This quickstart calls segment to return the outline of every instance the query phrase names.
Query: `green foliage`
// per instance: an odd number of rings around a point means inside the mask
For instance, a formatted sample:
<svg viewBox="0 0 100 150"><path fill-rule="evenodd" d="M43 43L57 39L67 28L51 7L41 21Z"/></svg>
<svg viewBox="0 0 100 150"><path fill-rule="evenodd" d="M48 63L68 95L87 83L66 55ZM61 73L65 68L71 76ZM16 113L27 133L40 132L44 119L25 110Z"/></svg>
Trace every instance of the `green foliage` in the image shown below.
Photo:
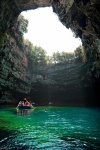
<svg viewBox="0 0 100 150"><path fill-rule="evenodd" d="M26 34L28 30L27 31L28 24L28 20L23 17L25 16L20 15L18 18L18 30L22 36L25 32Z"/></svg>
<svg viewBox="0 0 100 150"><path fill-rule="evenodd" d="M63 52L59 53L61 52L55 52L57 53L53 53L52 57L52 61L55 63L60 63L68 61L68 60L73 58L74 57L74 53Z"/></svg>
<svg viewBox="0 0 100 150"><path fill-rule="evenodd" d="M45 50L40 47L36 46L32 46L34 45L28 40L25 40L24 43L25 44L27 48L26 47L27 51L28 63L28 65L31 69L37 66L43 65L41 66L46 65L47 61L46 57L46 53Z"/></svg>
<svg viewBox="0 0 100 150"><path fill-rule="evenodd" d="M73 52L75 52L75 56L79 58L77 59L81 62L85 62L86 60L86 54L84 48L80 45L81 46L77 47L75 51Z"/></svg>
<svg viewBox="0 0 100 150"><path fill-rule="evenodd" d="M34 50L35 58L37 59L36 63L37 61L37 64L41 65L45 65L46 63L46 54L45 50L40 47L35 46L33 52Z"/></svg>
<svg viewBox="0 0 100 150"><path fill-rule="evenodd" d="M18 46L21 48L19 49L23 49L24 48L23 43L24 40L22 39L24 39L23 34L27 32L28 22L28 20L23 17L25 16L20 15L19 16L14 25L10 30L9 34L14 38L15 38L16 41Z"/></svg>

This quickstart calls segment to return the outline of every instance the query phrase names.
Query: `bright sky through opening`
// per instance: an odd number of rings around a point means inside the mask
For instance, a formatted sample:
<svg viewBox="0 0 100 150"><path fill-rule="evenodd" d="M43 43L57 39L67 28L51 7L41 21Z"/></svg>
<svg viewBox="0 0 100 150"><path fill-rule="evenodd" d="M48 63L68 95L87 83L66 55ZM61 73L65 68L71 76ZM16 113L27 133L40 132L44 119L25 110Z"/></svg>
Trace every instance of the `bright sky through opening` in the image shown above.
<svg viewBox="0 0 100 150"><path fill-rule="evenodd" d="M48 7L44 8L40 8L35 10L31 10L23 12L22 14L27 20L28 18L29 23L28 28L28 33L24 34L24 37L32 42L34 46L36 45L42 47L47 53L47 55L52 55L53 52L58 52L56 51L63 52L61 51L69 52L73 52L80 44L81 46L81 40L78 38L73 37L73 33L69 30L60 22L58 17L53 11L51 7Z"/></svg>

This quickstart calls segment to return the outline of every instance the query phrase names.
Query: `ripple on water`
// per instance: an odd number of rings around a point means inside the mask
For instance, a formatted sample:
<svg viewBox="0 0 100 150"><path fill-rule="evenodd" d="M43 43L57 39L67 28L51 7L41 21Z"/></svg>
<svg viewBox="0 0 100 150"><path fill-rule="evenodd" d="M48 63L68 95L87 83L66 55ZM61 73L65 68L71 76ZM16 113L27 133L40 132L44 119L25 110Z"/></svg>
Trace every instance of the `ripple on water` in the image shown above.
<svg viewBox="0 0 100 150"><path fill-rule="evenodd" d="M6 111L2 109L0 115L0 119L2 119L2 121L0 124L0 129L5 129L5 131L2 131L3 135L2 137L0 134L0 140L1 147L0 145L0 150L39 150L37 149L44 150L88 150L99 150L100 136L100 115L98 115L99 111L91 111L90 109L82 108L46 108L48 107L42 109L42 108L38 108L32 112L27 116L17 115L14 113L12 113L12 110L7 111L7 108ZM89 117L92 116L92 119Z"/></svg>

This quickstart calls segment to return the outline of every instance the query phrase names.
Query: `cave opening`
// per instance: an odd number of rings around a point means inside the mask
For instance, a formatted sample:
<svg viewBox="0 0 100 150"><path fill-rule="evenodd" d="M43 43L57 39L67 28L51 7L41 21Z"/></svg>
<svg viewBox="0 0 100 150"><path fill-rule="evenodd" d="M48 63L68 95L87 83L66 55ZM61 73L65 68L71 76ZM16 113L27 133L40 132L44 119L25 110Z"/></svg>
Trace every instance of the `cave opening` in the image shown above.
<svg viewBox="0 0 100 150"><path fill-rule="evenodd" d="M53 12L53 8L51 7L43 7L45 8L40 8L33 10L24 11L20 14L23 15L28 21L28 32L24 34L24 38L29 40L31 41L33 45L39 46L41 47L46 51L47 55L51 55L55 52L74 52L75 49L81 45L82 45L81 39L79 38L80 37L76 38L72 30L71 29L67 29L61 22L57 14ZM81 20L80 21L81 23Z"/></svg>

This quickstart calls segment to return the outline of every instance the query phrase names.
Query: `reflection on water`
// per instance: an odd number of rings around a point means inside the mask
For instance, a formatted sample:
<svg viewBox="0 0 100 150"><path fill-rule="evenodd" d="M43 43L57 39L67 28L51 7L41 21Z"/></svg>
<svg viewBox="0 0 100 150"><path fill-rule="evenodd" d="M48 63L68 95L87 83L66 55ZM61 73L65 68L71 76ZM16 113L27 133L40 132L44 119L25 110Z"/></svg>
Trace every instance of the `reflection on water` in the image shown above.
<svg viewBox="0 0 100 150"><path fill-rule="evenodd" d="M79 108L57 107L38 107L34 109L36 110L17 110L17 114L15 108L5 108L0 109L0 133L1 131L0 138L0 150L53 150L99 150L100 148L100 114L100 109Z"/></svg>
<svg viewBox="0 0 100 150"><path fill-rule="evenodd" d="M16 109L17 111L17 115L21 116L25 116L30 115L33 111L33 109Z"/></svg>

